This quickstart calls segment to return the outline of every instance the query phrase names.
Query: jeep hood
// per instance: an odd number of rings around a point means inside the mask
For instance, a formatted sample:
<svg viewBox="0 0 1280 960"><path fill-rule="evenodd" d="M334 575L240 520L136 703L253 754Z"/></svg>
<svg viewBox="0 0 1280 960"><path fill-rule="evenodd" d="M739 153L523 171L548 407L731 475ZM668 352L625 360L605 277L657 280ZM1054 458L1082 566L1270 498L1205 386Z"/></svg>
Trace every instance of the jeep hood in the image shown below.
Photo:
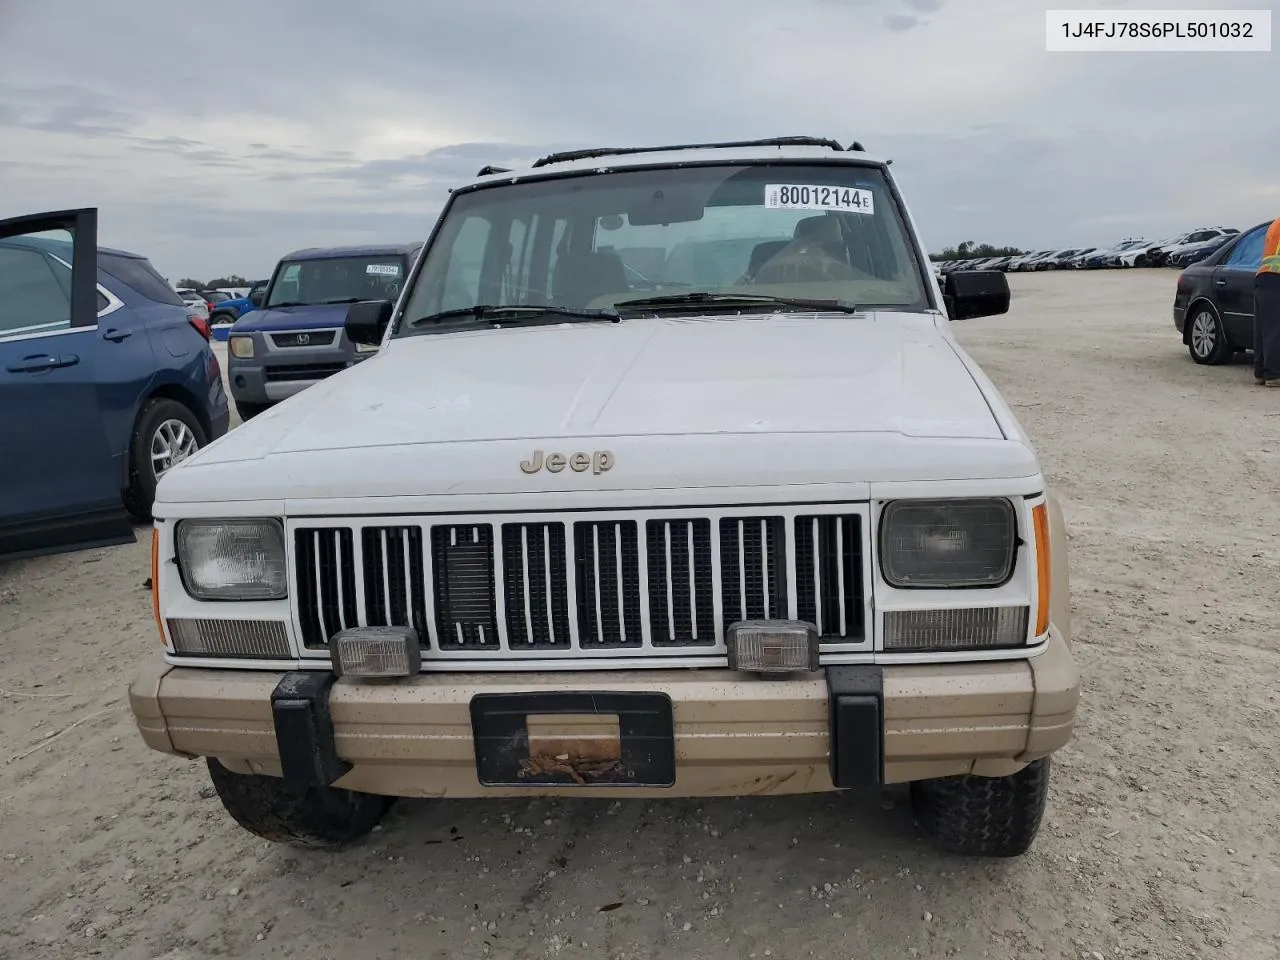
<svg viewBox="0 0 1280 960"><path fill-rule="evenodd" d="M523 476L516 466L536 449L565 453L610 449L618 467L603 476L577 476L596 485L622 483L628 455L634 467L640 456L664 483L719 485L743 474L744 451L749 451L754 473L776 484L841 470L844 479L900 469L906 479L1033 475L1038 468L1021 438L1006 439L981 388L932 315L885 313L868 315L668 318L478 330L392 340L380 353L278 405L228 434L162 479L160 499L209 498L236 484L234 471L201 477L220 464L251 474L247 461L269 461L299 485L266 496L346 496L318 491L334 468L364 472L364 491L404 486L400 493L527 491L566 481L571 473Z"/></svg>
<svg viewBox="0 0 1280 960"><path fill-rule="evenodd" d="M349 304L319 304L254 310L244 314L235 322L232 333L249 333L264 330L274 331L339 327L343 325Z"/></svg>

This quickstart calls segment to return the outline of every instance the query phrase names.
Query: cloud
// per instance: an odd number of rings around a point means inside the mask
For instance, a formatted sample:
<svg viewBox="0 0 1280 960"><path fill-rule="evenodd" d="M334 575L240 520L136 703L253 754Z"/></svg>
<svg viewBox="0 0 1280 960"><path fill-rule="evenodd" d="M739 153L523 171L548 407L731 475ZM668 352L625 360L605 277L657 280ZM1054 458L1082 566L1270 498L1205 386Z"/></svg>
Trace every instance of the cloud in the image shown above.
<svg viewBox="0 0 1280 960"><path fill-rule="evenodd" d="M0 15L0 215L85 205L98 205L103 241L149 254L166 275L266 274L281 253L306 245L423 238L453 186L487 164L512 166L557 149L806 134L862 141L871 152L887 155L931 247L972 239L1040 246L1107 242L1125 234L1168 233L1204 222L1243 227L1274 211L1280 125L1258 122L1271 114L1277 54L1047 54L1044 49L1044 1L801 0L781 14L774 0L651 0L641 5L604 5L586 0L488 0L484 5L392 0L362 7L345 0L225 0L218 22L252 26L216 32L239 52L215 70L207 12L162 0L133 0L127 5L44 0L39 4L9 4ZM1230 8L1236 0L1197 0L1198 6ZM1213 117L1208 129L1187 125L1193 117Z"/></svg>

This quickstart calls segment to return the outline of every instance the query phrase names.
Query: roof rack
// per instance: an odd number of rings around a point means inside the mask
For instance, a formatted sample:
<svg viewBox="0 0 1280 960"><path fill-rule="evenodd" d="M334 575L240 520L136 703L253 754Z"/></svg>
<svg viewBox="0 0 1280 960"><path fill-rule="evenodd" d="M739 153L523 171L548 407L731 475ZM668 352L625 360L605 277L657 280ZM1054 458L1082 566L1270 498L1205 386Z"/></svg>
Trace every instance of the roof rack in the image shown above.
<svg viewBox="0 0 1280 960"><path fill-rule="evenodd" d="M511 172L510 168L501 167L493 165L486 165L480 169L476 175L478 177Z"/></svg>
<svg viewBox="0 0 1280 960"><path fill-rule="evenodd" d="M557 163L615 155L702 149L735 148L761 146L821 146L837 151L863 152L863 146L855 140L846 148L833 139L802 136L793 136L751 140L684 144L647 147L606 148L596 148L556 153L540 158L531 165L535 168Z"/></svg>

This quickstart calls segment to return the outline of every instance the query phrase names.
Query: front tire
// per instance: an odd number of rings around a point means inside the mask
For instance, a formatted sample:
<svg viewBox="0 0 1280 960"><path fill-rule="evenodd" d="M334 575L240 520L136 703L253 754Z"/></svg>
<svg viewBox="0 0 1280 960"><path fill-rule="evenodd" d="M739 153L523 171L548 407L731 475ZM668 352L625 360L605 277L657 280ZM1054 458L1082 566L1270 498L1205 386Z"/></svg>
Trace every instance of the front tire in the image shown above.
<svg viewBox="0 0 1280 960"><path fill-rule="evenodd" d="M1050 761L1047 757L1033 762L1017 773L1005 777L957 776L911 783L911 797L916 816L925 833L939 849L959 855L985 857L1013 857L1022 855L1029 849L1038 831L1046 805L1050 774Z"/></svg>
<svg viewBox="0 0 1280 960"><path fill-rule="evenodd" d="M334 847L350 842L371 832L391 805L391 798L333 787L311 786L299 790L286 785L282 779L265 775L232 773L214 758L206 758L213 785L225 809L241 827L266 840L304 847Z"/></svg>
<svg viewBox="0 0 1280 960"><path fill-rule="evenodd" d="M1227 362L1234 354L1220 319L1212 308L1202 303L1195 308L1188 323L1189 327L1187 338L1188 349L1192 359L1198 364L1217 365Z"/></svg>
<svg viewBox="0 0 1280 960"><path fill-rule="evenodd" d="M138 522L149 522L159 479L167 471L192 455L207 443L206 433L195 414L180 402L166 398L153 398L145 403L140 411L130 443L129 456L129 482L124 495L126 511Z"/></svg>

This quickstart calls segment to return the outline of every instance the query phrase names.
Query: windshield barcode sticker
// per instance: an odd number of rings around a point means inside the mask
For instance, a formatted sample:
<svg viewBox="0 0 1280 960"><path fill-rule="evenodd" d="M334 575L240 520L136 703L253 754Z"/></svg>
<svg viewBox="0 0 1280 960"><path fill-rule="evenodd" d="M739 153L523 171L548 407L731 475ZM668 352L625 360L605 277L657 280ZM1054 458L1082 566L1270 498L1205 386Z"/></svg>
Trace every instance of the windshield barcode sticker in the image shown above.
<svg viewBox="0 0 1280 960"><path fill-rule="evenodd" d="M772 209L807 209L851 212L870 215L874 214L874 203L872 194L868 189L822 185L766 184L764 195L764 207Z"/></svg>
<svg viewBox="0 0 1280 960"><path fill-rule="evenodd" d="M399 276L400 272L399 266L395 264L368 264L366 267L366 274L384 276Z"/></svg>

